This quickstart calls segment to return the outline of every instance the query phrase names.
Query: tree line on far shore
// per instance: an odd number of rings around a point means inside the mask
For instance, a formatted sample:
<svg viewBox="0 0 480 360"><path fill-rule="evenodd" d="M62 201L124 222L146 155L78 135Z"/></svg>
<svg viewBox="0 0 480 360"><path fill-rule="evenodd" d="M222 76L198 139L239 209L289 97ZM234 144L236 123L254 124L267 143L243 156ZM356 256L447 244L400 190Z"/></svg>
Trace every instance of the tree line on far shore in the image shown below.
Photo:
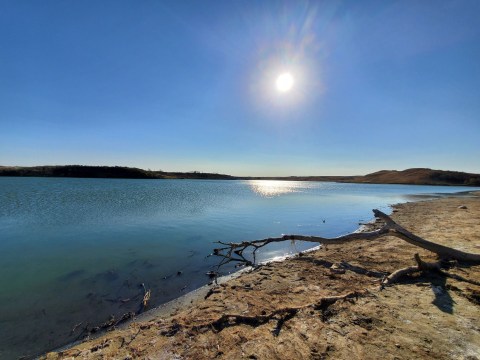
<svg viewBox="0 0 480 360"><path fill-rule="evenodd" d="M197 171L185 172L173 172L145 170L131 167L109 166L63 165L57 166L46 166L24 167L0 166L0 176L47 177L97 178L149 179L200 179L223 180L279 180L302 181L323 181L357 183L398 184L435 185L480 186L480 174L440 170L434 170L426 168L414 168L401 171L393 170L384 170L361 176L299 176L277 177L241 177L215 173L209 173Z"/></svg>

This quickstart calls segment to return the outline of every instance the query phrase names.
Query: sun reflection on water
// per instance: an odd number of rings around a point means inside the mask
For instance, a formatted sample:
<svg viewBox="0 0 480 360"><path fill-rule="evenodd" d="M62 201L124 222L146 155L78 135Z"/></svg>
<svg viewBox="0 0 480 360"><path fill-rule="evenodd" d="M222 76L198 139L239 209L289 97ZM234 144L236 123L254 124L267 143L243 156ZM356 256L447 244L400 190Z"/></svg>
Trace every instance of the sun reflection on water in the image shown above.
<svg viewBox="0 0 480 360"><path fill-rule="evenodd" d="M272 197L290 193L298 192L301 186L297 183L290 181L268 180L250 180L249 183L250 188L257 194L264 197Z"/></svg>

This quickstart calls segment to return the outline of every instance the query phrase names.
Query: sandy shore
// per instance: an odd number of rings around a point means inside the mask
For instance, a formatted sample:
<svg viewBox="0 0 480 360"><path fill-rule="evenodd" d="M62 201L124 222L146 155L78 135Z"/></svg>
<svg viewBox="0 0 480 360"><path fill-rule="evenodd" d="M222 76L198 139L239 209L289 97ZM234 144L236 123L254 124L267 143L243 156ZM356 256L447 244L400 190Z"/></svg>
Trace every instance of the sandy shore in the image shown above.
<svg viewBox="0 0 480 360"><path fill-rule="evenodd" d="M63 351L48 353L42 359L214 359L410 359L417 358L440 359L480 359L480 286L432 274L407 277L397 284L380 291L379 283L384 275L406 266L414 265L413 255L418 252L425 261L435 261L435 255L392 236L369 242L355 241L347 244L323 247L319 250L281 262L271 263L221 284L205 299L208 289L204 289L154 312L149 313L126 327L109 332L96 339L83 342ZM480 253L480 197L448 197L435 200L406 203L395 206L392 218L410 231L426 239L470 252ZM448 271L476 282L480 282L480 265L469 267L458 266ZM362 295L356 298L338 301L328 306L310 306L322 298L348 294L355 291ZM219 327L216 321L225 314L239 315L240 323L229 322ZM281 309L298 308L279 322L275 317L265 320L270 315ZM255 317L261 321L252 322Z"/></svg>

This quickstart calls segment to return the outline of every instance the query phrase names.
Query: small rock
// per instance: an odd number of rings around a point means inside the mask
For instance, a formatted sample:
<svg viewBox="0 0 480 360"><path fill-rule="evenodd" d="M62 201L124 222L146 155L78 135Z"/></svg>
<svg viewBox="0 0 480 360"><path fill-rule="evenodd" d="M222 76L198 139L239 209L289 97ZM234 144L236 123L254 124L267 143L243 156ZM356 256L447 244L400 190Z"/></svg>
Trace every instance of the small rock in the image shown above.
<svg viewBox="0 0 480 360"><path fill-rule="evenodd" d="M345 273L345 269L336 264L335 264L331 266L330 269L331 272L337 274L343 274Z"/></svg>
<svg viewBox="0 0 480 360"><path fill-rule="evenodd" d="M400 344L398 343L397 343L394 345L398 348L400 348Z"/></svg>
<svg viewBox="0 0 480 360"><path fill-rule="evenodd" d="M467 209L467 206L463 205L461 205L457 207L459 208L457 209Z"/></svg>
<svg viewBox="0 0 480 360"><path fill-rule="evenodd" d="M46 354L46 359L48 360L53 359L57 359L59 358L59 354L55 352L50 352Z"/></svg>

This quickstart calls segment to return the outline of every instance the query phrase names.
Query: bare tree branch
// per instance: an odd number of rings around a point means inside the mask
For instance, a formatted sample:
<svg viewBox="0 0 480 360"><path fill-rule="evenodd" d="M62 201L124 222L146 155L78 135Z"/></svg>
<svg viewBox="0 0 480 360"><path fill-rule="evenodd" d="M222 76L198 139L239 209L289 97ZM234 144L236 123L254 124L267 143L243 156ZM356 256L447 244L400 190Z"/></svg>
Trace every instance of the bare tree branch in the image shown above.
<svg viewBox="0 0 480 360"><path fill-rule="evenodd" d="M368 241L378 239L385 236L395 236L411 244L438 254L442 258L447 258L467 262L480 263L480 254L469 253L435 243L424 239L413 234L398 224L386 214L378 210L374 209L374 215L385 222L381 228L370 232L356 232L333 238L327 238L316 236L294 235L284 235L280 237L249 241L245 241L238 243L228 243L220 241L218 243L225 246L223 247L214 249L213 254L222 258L218 266L219 267L231 262L237 262L244 265L250 265L255 264L257 251L268 244L289 241L294 241L298 240L303 241L322 244L341 244L356 240L364 240ZM249 250L253 260L249 260L245 255Z"/></svg>

